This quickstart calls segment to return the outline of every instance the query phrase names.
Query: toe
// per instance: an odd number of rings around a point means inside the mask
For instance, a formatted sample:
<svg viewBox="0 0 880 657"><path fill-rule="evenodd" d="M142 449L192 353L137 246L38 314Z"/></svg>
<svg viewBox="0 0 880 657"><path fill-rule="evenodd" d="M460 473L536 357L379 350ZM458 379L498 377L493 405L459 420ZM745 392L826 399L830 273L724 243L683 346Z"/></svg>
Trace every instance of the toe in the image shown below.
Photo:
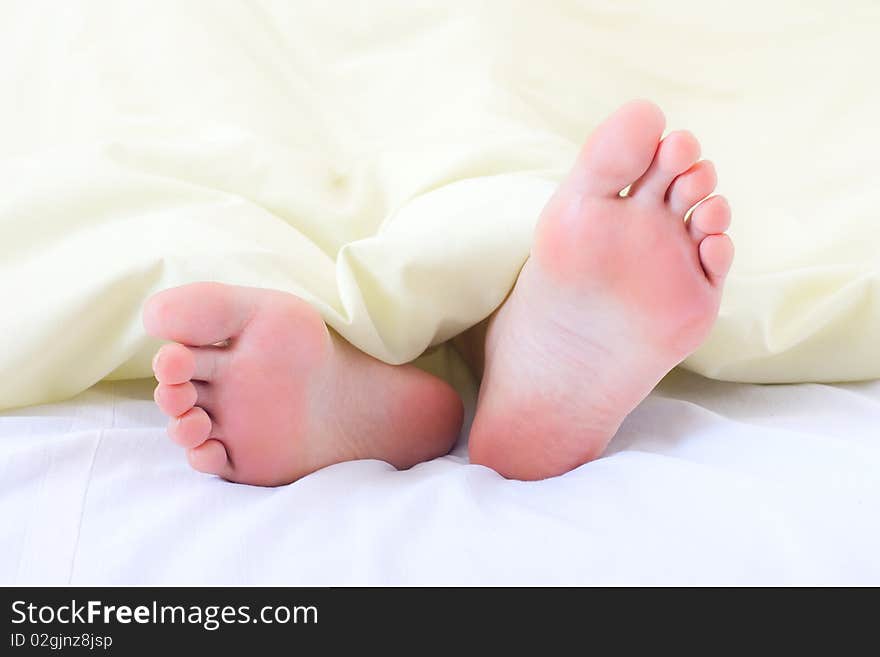
<svg viewBox="0 0 880 657"><path fill-rule="evenodd" d="M230 464L225 446L218 440L214 439L209 439L197 447L187 450L187 457L192 468L200 472L224 476L227 475L230 469Z"/></svg>
<svg viewBox="0 0 880 657"><path fill-rule="evenodd" d="M691 208L711 194L714 190L717 183L717 176L714 165L710 161L704 160L696 164L675 179L670 186L667 193L667 197L670 208L675 214L683 217L687 212Z"/></svg>
<svg viewBox="0 0 880 657"><path fill-rule="evenodd" d="M726 277L732 263L734 252L733 243L725 233L717 235L709 235L702 240L699 245L700 261L709 281L716 286L720 286Z"/></svg>
<svg viewBox="0 0 880 657"><path fill-rule="evenodd" d="M193 348L186 347L177 343L172 343L163 346L157 353L153 361L153 368L155 376L161 383L171 385L180 384L193 379L201 381L211 381L217 377L228 357L228 353L225 349L213 347Z"/></svg>
<svg viewBox="0 0 880 657"><path fill-rule="evenodd" d="M665 199L668 188L676 177L686 171L700 158L700 144L693 135L686 131L677 131L671 133L662 140L648 169L640 179L634 183L627 196L629 196L655 202L661 202Z"/></svg>
<svg viewBox="0 0 880 657"><path fill-rule="evenodd" d="M708 235L720 234L725 232L730 227L731 213L729 205L725 197L721 196L714 196L703 201L695 208L688 220L688 230L694 241L698 243Z"/></svg>
<svg viewBox="0 0 880 657"><path fill-rule="evenodd" d="M229 353L226 349L213 347L204 347L200 348L191 348L193 359L193 372L191 378L200 381L211 381L216 379L220 375L228 357Z"/></svg>
<svg viewBox="0 0 880 657"><path fill-rule="evenodd" d="M204 409L210 416L215 402L214 395L215 395L214 386L206 382L197 380L193 380L192 383L196 393L196 400L195 404Z"/></svg>
<svg viewBox="0 0 880 657"><path fill-rule="evenodd" d="M197 400L197 390L191 382L188 381L184 383L172 385L159 383L154 392L154 398L161 411L170 417L177 417L182 415L194 406Z"/></svg>
<svg viewBox="0 0 880 657"><path fill-rule="evenodd" d="M152 365L155 376L160 383L172 385L183 383L191 379L195 371L195 359L191 350L181 344L173 343L162 346L154 357Z"/></svg>
<svg viewBox="0 0 880 657"><path fill-rule="evenodd" d="M241 333L254 311L255 289L214 283L195 283L162 291L154 295L146 302L143 313L143 323L148 333L156 337L195 346L211 345L222 342Z"/></svg>
<svg viewBox="0 0 880 657"><path fill-rule="evenodd" d="M196 447L204 442L209 437L212 427L211 419L201 407L194 407L177 418L173 419L169 422L168 433L171 438L176 444L189 449Z"/></svg>
<svg viewBox="0 0 880 657"><path fill-rule="evenodd" d="M645 101L633 101L621 107L601 124L593 133L584 146L565 185L573 187L580 193L612 197L617 195L646 171L652 160L665 124L665 119L660 109L652 103Z"/></svg>

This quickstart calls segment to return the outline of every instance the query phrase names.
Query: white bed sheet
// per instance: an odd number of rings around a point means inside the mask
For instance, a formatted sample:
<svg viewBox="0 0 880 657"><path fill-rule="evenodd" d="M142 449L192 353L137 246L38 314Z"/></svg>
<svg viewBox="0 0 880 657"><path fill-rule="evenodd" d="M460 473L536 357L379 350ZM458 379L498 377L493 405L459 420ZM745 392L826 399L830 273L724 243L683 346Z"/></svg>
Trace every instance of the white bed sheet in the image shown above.
<svg viewBox="0 0 880 657"><path fill-rule="evenodd" d="M68 402L0 413L0 584L261 584L302 585L383 584L880 584L880 383L763 386L721 383L676 371L625 423L606 457L556 479L534 483L508 482L486 468L468 465L463 440L450 455L401 473L378 461L349 462L325 469L285 488L265 489L231 484L189 471L180 452L163 437L164 420L152 403L150 381L101 384Z"/></svg>

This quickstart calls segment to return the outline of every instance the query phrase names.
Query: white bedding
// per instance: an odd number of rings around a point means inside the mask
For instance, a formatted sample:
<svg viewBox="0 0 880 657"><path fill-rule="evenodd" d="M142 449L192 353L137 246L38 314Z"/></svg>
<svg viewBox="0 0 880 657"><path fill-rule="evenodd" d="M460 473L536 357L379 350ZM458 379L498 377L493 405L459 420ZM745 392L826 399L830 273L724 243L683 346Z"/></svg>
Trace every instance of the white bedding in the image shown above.
<svg viewBox="0 0 880 657"><path fill-rule="evenodd" d="M509 482L483 467L468 465L463 442L448 456L401 473L376 460L334 466L281 489L264 489L231 484L189 471L180 452L163 437L164 420L152 403L150 381L104 383L68 402L0 413L0 584L273 584L302 585L379 584L880 584L880 430L880 383L763 386L714 382L677 371L626 422L606 457L559 478L537 483Z"/></svg>

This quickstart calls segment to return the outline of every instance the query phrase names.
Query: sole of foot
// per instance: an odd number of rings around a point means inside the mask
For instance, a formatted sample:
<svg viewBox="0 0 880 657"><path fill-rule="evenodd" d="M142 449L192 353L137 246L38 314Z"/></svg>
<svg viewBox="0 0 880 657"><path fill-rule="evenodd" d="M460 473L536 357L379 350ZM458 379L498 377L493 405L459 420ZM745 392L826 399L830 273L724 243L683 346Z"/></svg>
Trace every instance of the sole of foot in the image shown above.
<svg viewBox="0 0 880 657"><path fill-rule="evenodd" d="M447 453L458 437L462 419L462 401L448 384L410 365L391 366L359 351L327 328L318 312L299 297L278 291L210 283L195 283L157 293L145 305L143 320L149 334L169 342L158 351L152 365L158 382L154 397L161 410L170 417L168 435L185 450L192 468L237 482L266 486L285 485L321 468L344 461L359 459L380 459L402 469Z"/></svg>
<svg viewBox="0 0 880 657"><path fill-rule="evenodd" d="M689 132L673 132L661 139L666 119L657 106L645 101L633 101L616 111L589 137L569 175L546 206L537 224L532 251L509 298L490 321L485 346L485 361L478 408L469 438L470 461L491 467L506 477L529 480L559 475L600 456L626 416L646 397L665 374L700 346L717 316L723 285L733 258L733 244L725 232L730 224L730 209L724 197L711 195L717 183L713 164L700 158L700 143Z"/></svg>

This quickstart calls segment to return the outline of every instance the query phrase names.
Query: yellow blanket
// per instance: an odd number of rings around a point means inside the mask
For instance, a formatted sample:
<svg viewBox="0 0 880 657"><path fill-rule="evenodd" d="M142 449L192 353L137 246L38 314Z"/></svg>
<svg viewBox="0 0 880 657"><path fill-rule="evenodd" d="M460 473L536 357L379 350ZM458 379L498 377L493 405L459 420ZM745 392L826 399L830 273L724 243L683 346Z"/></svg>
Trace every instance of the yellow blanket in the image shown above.
<svg viewBox="0 0 880 657"><path fill-rule="evenodd" d="M487 316L506 295L527 255L534 218L591 128L614 107L632 97L649 97L665 107L671 126L693 129L718 167L722 190L732 201L737 256L716 328L708 342L685 366L712 377L755 382L858 379L880 377L880 94L871 77L880 58L880 8L872 1L847 3L847 9L797 1L729 3L723 11L701 2L394 2L76 1L52 4L12 0L0 4L0 368L0 409L66 397L103 378L147 377L153 344L140 326L140 306L151 293L173 285L209 279L290 290L316 304L329 324L359 348L392 363L408 361Z"/></svg>

